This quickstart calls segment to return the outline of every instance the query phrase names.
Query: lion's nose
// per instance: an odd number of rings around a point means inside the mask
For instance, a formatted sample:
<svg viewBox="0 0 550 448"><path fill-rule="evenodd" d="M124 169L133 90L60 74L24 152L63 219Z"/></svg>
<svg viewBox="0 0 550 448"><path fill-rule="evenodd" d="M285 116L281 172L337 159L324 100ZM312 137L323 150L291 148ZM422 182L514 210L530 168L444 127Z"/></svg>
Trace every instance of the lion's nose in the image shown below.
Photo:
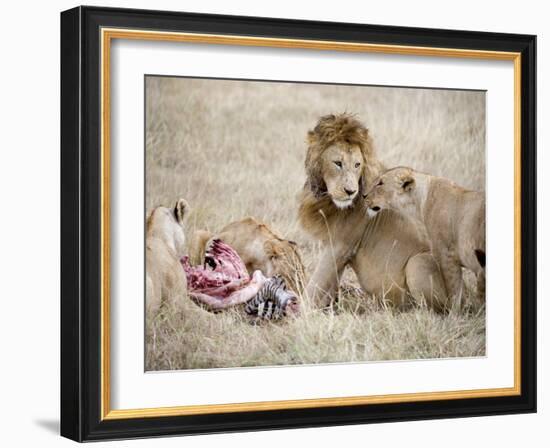
<svg viewBox="0 0 550 448"><path fill-rule="evenodd" d="M351 190L347 188L344 188L344 190L347 194L349 196L353 195L358 190Z"/></svg>

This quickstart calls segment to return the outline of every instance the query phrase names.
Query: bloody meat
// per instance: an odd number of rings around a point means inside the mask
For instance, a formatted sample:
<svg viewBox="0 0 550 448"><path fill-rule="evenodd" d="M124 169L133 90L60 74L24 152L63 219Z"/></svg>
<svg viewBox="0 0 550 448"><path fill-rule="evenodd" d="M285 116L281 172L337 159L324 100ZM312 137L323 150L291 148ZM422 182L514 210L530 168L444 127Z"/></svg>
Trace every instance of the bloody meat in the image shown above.
<svg viewBox="0 0 550 448"><path fill-rule="evenodd" d="M181 262L186 274L189 293L192 298L204 304L211 309L216 310L223 309L246 302L255 296L266 280L261 271L255 271L251 278L247 271L245 266L238 254L231 247L220 240L216 239L212 241L207 250L205 256L204 264L199 266L191 266L187 256L182 258Z"/></svg>

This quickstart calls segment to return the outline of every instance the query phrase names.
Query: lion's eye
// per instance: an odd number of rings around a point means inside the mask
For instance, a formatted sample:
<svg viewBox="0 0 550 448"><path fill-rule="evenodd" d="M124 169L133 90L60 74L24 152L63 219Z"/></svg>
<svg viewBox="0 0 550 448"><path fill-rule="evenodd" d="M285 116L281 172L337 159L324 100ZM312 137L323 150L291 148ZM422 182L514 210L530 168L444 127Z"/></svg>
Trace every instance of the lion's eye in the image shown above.
<svg viewBox="0 0 550 448"><path fill-rule="evenodd" d="M361 164L358 162L355 164L355 168L359 168Z"/></svg>
<svg viewBox="0 0 550 448"><path fill-rule="evenodd" d="M383 185L383 181L381 180L380 180L377 185L378 186L382 186Z"/></svg>
<svg viewBox="0 0 550 448"><path fill-rule="evenodd" d="M333 162L338 168L342 168L342 162L340 161L335 161Z"/></svg>

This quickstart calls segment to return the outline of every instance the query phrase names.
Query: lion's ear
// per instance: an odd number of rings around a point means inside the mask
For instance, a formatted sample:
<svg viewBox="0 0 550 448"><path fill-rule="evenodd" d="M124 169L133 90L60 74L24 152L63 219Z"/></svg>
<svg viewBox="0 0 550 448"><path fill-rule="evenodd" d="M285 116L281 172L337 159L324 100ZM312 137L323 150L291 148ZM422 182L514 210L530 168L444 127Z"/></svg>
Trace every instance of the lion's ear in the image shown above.
<svg viewBox="0 0 550 448"><path fill-rule="evenodd" d="M190 207L186 200L180 198L176 203L173 210L175 218L180 225L182 225L189 212Z"/></svg>
<svg viewBox="0 0 550 448"><path fill-rule="evenodd" d="M277 257L281 255L281 250L279 246L279 241L275 239L271 239L264 242L264 250L267 256L271 258L273 257Z"/></svg>
<svg viewBox="0 0 550 448"><path fill-rule="evenodd" d="M307 136L307 142L309 145L313 145L317 143L318 142L318 138L317 134L313 131L309 130Z"/></svg>
<svg viewBox="0 0 550 448"><path fill-rule="evenodd" d="M415 183L415 180L413 176L407 175L401 179L401 186L403 190L407 192L411 191L414 187Z"/></svg>

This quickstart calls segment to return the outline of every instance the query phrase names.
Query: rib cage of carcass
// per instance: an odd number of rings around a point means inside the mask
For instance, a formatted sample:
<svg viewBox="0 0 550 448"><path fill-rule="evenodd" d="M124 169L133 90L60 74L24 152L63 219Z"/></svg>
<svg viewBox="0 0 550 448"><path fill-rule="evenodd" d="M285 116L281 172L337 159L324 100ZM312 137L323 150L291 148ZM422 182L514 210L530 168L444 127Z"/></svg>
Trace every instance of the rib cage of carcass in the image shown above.
<svg viewBox="0 0 550 448"><path fill-rule="evenodd" d="M277 319L286 315L288 311L296 312L298 308L297 296L285 286L284 280L277 276L270 278L266 278L261 271L257 270L250 276L242 260L233 248L219 239L214 239L207 248L203 264L198 266L191 266L187 256L182 258L181 262L185 271L187 279L189 294L193 299L213 311L225 309L246 303L246 313L250 315L265 319Z"/></svg>

